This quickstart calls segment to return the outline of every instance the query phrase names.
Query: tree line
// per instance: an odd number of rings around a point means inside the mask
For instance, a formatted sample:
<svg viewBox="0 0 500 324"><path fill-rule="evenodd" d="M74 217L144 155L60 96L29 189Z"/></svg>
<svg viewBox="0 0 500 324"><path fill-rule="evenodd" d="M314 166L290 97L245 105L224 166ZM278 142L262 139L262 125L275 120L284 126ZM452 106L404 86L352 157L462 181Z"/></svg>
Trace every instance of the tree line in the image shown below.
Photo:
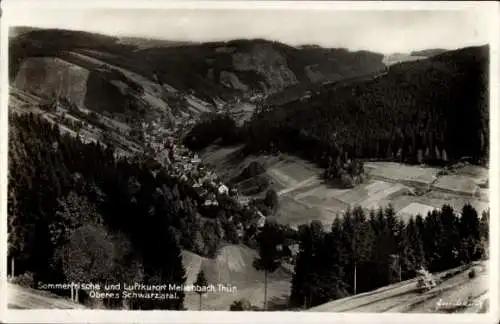
<svg viewBox="0 0 500 324"><path fill-rule="evenodd" d="M325 230L323 226L317 222L302 226L299 230L300 251L296 260L295 273L292 280L292 290L290 298L290 306L296 308L308 308L350 295L369 291L399 281L413 278L419 268L423 267L431 272L437 272L468 264L473 261L488 258L488 225L489 211L484 211L480 217L472 205L465 205L459 214L446 204L439 210L429 212L425 218L420 215L410 218L406 223L397 217L391 205L384 209L372 210L368 212L359 207L345 211L342 215L335 218L330 230Z"/></svg>
<svg viewBox="0 0 500 324"><path fill-rule="evenodd" d="M292 309L305 309L355 294L371 291L389 284L414 278L420 269L425 269L433 273L447 270L489 258L489 210L483 211L481 215L470 204L466 204L460 211L455 211L450 205L443 205L441 209L435 209L424 217L419 214L405 221L397 216L391 204L384 208L366 210L358 206L346 210L336 216L330 228L326 229L322 222L316 221L302 225L295 233L271 220L267 222L258 235L258 250L259 254L254 263L256 269L264 271L264 310L267 310L267 276L285 263L289 263L290 251L287 247L290 242L299 242L299 252L294 261L294 271L288 307ZM240 299L231 306L232 310L253 309L243 305L245 301Z"/></svg>

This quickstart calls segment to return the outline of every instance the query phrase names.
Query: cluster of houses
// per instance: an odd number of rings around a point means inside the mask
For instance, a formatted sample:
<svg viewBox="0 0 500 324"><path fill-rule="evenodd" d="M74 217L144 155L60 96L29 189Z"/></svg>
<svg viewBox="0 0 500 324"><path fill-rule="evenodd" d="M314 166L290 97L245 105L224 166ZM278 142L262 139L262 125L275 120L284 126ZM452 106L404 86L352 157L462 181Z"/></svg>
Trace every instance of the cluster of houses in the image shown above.
<svg viewBox="0 0 500 324"><path fill-rule="evenodd" d="M198 194L201 198L205 207L218 206L220 197L225 196L230 197L246 208L251 208L254 212L255 225L260 229L266 224L266 217L256 208L249 207L250 200L248 197L240 196L236 188L231 188L222 181L215 172L205 165L197 154L178 142L174 131L159 127L156 123L151 125L149 134L145 136L146 142L153 151L157 161L167 168L171 173L182 181L188 183ZM290 263L294 259L298 252L298 244L289 244L281 247L290 251ZM237 226L238 235L242 236L244 231L241 222Z"/></svg>
<svg viewBox="0 0 500 324"><path fill-rule="evenodd" d="M143 129L147 129L151 131L145 132L144 137L149 148L153 150L155 156L158 162L168 168L171 173L182 181L187 183L196 190L198 194L204 201L204 206L217 206L219 203L216 196L229 196L237 200L239 196L236 188L230 188L219 178L215 172L204 165L198 155L187 148L183 145L178 143L172 131L161 127L154 122L149 125L143 124Z"/></svg>

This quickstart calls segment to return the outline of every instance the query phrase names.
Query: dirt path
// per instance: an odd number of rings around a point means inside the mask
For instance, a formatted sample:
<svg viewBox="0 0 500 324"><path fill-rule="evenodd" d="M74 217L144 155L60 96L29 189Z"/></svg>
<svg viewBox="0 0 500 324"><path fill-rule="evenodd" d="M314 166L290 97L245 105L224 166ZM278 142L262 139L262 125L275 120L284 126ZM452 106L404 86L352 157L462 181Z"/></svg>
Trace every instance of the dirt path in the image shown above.
<svg viewBox="0 0 500 324"><path fill-rule="evenodd" d="M306 186L310 186L315 184L319 184L321 182L320 181L316 175L314 175L307 179L288 188L282 190L278 192L278 196L281 196L288 193Z"/></svg>

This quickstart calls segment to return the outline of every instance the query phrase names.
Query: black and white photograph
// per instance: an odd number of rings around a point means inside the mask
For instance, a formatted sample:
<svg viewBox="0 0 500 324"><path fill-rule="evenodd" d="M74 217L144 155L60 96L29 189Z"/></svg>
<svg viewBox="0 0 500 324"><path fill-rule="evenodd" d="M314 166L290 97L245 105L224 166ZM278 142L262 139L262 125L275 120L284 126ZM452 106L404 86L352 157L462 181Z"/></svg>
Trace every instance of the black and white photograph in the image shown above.
<svg viewBox="0 0 500 324"><path fill-rule="evenodd" d="M3 166L6 193L2 219L5 223L4 250L6 311L10 318L25 310L104 311L208 311L247 312L441 314L457 315L497 313L492 297L497 295L497 264L498 250L490 250L491 211L499 212L492 191L498 176L498 146L492 137L493 104L492 63L498 68L498 30L492 29L498 17L498 3L476 2L448 7L399 5L392 8L364 2L365 7L312 7L255 2L244 5L220 1L217 6L132 6L100 5L16 6L13 1L3 5L3 67L2 95L7 97L2 131L9 164Z"/></svg>

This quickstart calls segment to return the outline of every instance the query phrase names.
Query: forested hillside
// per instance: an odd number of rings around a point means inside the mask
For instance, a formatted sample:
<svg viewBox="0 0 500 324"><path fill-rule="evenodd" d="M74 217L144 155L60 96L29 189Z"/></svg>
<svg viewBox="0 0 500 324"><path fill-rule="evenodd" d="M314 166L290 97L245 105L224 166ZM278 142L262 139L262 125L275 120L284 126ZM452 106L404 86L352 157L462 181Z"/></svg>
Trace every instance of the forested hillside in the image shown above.
<svg viewBox="0 0 500 324"><path fill-rule="evenodd" d="M449 52L418 62L407 62L391 66L387 73L369 80L355 81L328 89L308 99L296 101L279 107L270 107L255 115L248 128L246 144L250 150L275 149L295 152L326 166L337 157L392 159L413 163L427 162L432 163L444 163L467 157L478 163L488 158L488 46L470 48Z"/></svg>
<svg viewBox="0 0 500 324"><path fill-rule="evenodd" d="M181 248L212 257L223 243L248 243L256 229L253 208L240 206L231 197L216 193L210 193L219 200L217 205L206 206L195 188L152 159L146 156L129 159L115 157L113 151L98 144L85 144L73 137L61 134L57 126L53 126L41 117L32 114L19 116L12 113L10 117L9 138L9 199L8 204L9 222L9 267L18 274L29 272L34 274L33 282L103 282L107 280L114 282L159 282L183 284L185 277L181 262ZM132 305L128 307L182 309L182 296L179 300L151 301ZM238 228L246 230L239 233Z"/></svg>

